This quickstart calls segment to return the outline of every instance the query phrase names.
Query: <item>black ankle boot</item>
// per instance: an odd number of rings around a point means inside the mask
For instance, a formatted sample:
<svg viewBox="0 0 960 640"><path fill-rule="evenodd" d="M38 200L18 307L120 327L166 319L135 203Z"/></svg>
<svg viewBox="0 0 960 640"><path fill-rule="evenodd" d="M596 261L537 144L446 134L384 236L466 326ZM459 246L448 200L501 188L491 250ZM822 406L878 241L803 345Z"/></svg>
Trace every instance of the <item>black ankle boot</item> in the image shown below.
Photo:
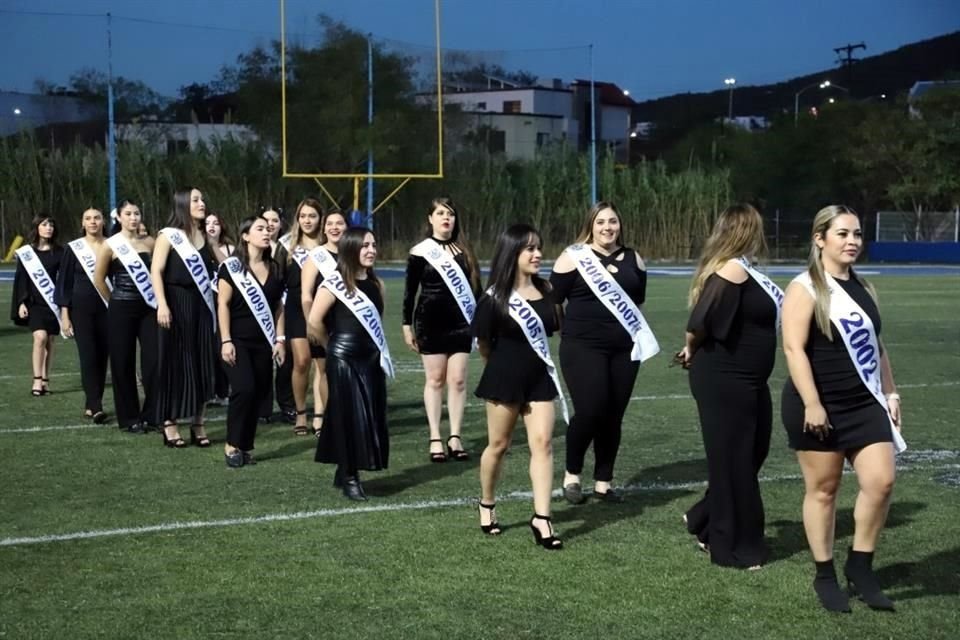
<svg viewBox="0 0 960 640"><path fill-rule="evenodd" d="M832 559L824 562L815 562L816 568L816 576L813 582L813 587L822 606L828 611L835 612L850 613L849 598L840 588Z"/></svg>
<svg viewBox="0 0 960 640"><path fill-rule="evenodd" d="M873 552L854 551L851 547L844 569L844 573L848 583L848 589L851 596L858 596L871 608L880 610L895 611L894 604L882 591L876 575L872 570Z"/></svg>
<svg viewBox="0 0 960 640"><path fill-rule="evenodd" d="M353 501L367 501L367 498L363 490L363 488L357 476L345 476L342 490L344 496Z"/></svg>

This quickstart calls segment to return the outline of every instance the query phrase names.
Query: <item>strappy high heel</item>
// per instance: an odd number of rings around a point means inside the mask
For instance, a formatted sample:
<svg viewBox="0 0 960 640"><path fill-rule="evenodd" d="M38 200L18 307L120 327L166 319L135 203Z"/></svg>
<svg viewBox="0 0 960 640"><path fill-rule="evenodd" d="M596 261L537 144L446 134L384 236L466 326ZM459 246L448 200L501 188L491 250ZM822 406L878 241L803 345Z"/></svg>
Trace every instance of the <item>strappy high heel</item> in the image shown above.
<svg viewBox="0 0 960 640"><path fill-rule="evenodd" d="M448 457L455 461L468 461L470 457L469 453L463 449L455 450L450 447L450 440L455 439L461 442L461 448L462 446L462 438L458 435L450 435L446 441L447 455Z"/></svg>
<svg viewBox="0 0 960 640"><path fill-rule="evenodd" d="M164 425L162 432L164 446L171 448L184 448L188 445L179 434L173 438L168 438L166 434L165 428L170 427L177 427L175 423L170 425Z"/></svg>
<svg viewBox="0 0 960 640"><path fill-rule="evenodd" d="M211 441L207 435L197 435L196 430L198 428L204 428L204 424L194 424L190 426L190 444L202 448L206 448L211 446Z"/></svg>
<svg viewBox="0 0 960 640"><path fill-rule="evenodd" d="M307 425L295 425L293 431L294 434L298 436L305 436L310 435L311 431ZM296 417L305 416L307 413L306 409L302 410L298 410L294 413Z"/></svg>
<svg viewBox="0 0 960 640"><path fill-rule="evenodd" d="M490 523L485 525L480 523L480 528L483 533L487 535L497 536L501 534L502 530L499 524L496 520L494 511L496 504L486 504L479 500L478 505L478 513L484 509L490 512Z"/></svg>
<svg viewBox="0 0 960 640"><path fill-rule="evenodd" d="M31 388L31 395L34 397L39 397L44 395L44 391L41 383L41 388L37 389L38 388ZM42 378L38 376L33 376L34 385L36 380L42 380Z"/></svg>
<svg viewBox="0 0 960 640"><path fill-rule="evenodd" d="M540 515L535 513L533 517L529 520L529 525L533 533L535 543L549 550L559 550L563 548L563 541L557 538L554 534L551 518ZM541 520L547 522L550 530L550 536L544 536L534 523L535 520Z"/></svg>
<svg viewBox="0 0 960 640"><path fill-rule="evenodd" d="M442 451L440 452L429 452L429 458L432 463L444 463L447 459L447 455ZM435 442L443 443L442 439L430 439L429 442L431 444Z"/></svg>
<svg viewBox="0 0 960 640"><path fill-rule="evenodd" d="M49 378L41 378L42 384L42 395L52 395L53 393L49 388Z"/></svg>

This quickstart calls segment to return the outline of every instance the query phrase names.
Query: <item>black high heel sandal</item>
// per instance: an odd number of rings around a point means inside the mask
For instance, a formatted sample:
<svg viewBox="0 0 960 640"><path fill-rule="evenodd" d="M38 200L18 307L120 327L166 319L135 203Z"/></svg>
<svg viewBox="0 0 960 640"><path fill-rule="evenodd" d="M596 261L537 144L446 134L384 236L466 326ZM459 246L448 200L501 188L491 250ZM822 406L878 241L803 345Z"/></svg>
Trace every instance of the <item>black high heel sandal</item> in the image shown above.
<svg viewBox="0 0 960 640"><path fill-rule="evenodd" d="M563 541L557 538L554 534L551 518L539 515L535 513L533 517L529 520L529 525L533 533L535 543L548 550L559 550L563 548ZM544 536L534 524L534 520L541 520L548 523L550 530L550 536Z"/></svg>
<svg viewBox="0 0 960 640"><path fill-rule="evenodd" d="M448 457L455 461L467 461L471 458L469 454L465 449L455 450L450 447L450 440L455 439L461 442L462 447L462 438L458 435L452 435L448 437L446 444L447 452Z"/></svg>
<svg viewBox="0 0 960 640"><path fill-rule="evenodd" d="M322 423L324 415L323 413L317 414L315 413L312 417L312 421L313 423L310 428L313 435L317 438L319 438L322 431ZM321 420L321 426L319 427L313 426L317 420Z"/></svg>
<svg viewBox="0 0 960 640"><path fill-rule="evenodd" d="M211 446L211 441L207 435L198 436L196 432L196 428L204 428L204 424L194 424L190 426L190 444L202 448L206 448Z"/></svg>
<svg viewBox="0 0 960 640"><path fill-rule="evenodd" d="M486 504L479 500L478 505L478 514L482 508L490 512L490 523L486 525L481 524L480 528L483 533L487 535L497 536L501 534L502 530L494 515L495 504Z"/></svg>
<svg viewBox="0 0 960 640"><path fill-rule="evenodd" d="M442 451L440 452L429 452L429 458L432 463L444 463L447 459L447 455ZM430 443L438 442L443 443L442 439L430 439L429 442Z"/></svg>
<svg viewBox="0 0 960 640"><path fill-rule="evenodd" d="M31 388L31 395L34 397L40 397L44 395L44 391L41 383L41 389ZM42 378L38 376L34 376L33 381L42 380Z"/></svg>
<svg viewBox="0 0 960 640"><path fill-rule="evenodd" d="M306 425L295 425L293 431L294 435L301 436L308 436L311 432L310 428ZM294 413L296 417L308 415L306 409L303 410L299 410Z"/></svg>
<svg viewBox="0 0 960 640"><path fill-rule="evenodd" d="M168 438L164 429L162 432L163 442L165 447L174 448L185 448L187 444L182 437L178 435L171 439ZM177 425L164 425L166 426L175 426Z"/></svg>
<svg viewBox="0 0 960 640"><path fill-rule="evenodd" d="M54 393L48 389L49 385L49 378L41 378L42 384L42 395L51 395Z"/></svg>

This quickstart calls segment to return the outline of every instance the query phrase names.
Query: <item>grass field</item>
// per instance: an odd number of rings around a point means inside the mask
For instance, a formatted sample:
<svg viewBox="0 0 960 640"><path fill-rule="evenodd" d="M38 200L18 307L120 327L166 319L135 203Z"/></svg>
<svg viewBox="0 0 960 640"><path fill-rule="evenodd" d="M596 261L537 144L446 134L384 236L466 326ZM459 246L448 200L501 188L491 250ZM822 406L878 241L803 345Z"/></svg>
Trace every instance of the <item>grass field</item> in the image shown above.
<svg viewBox="0 0 960 640"><path fill-rule="evenodd" d="M370 503L349 503L331 486L332 468L313 463L313 438L296 438L286 424L264 426L257 439L258 466L228 471L222 459L223 409L211 410L213 449L164 450L159 435L133 436L85 423L74 344L60 343L50 397L30 398L29 334L7 324L0 333L0 472L0 638L189 638L212 637L306 638L957 638L960 626L960 278L944 277L873 277L881 296L884 332L903 399L905 432L911 450L903 455L891 514L875 565L898 609L894 615L874 612L857 602L852 615L832 616L820 611L811 588L812 568L800 520L801 482L779 422L779 393L786 375L782 354L770 384L775 396L775 433L762 484L773 560L758 573L713 567L685 532L679 516L703 488L705 465L694 405L684 375L662 354L642 367L628 414L616 478L629 499L618 507L594 502L575 508L555 499L555 522L567 548L556 554L535 547L525 523L532 511L522 428L506 463L498 512L506 530L498 540L483 536L477 528L478 455L467 464L429 464L421 399L422 371L400 339L400 280L389 280L388 327L399 374L390 387L391 468L364 478ZM685 316L685 278L652 277L646 310L666 352L679 345ZM855 478L848 476L841 494L836 548L839 566L851 537ZM464 444L477 455L485 442L482 406L474 400L468 408ZM555 446L556 480L561 479L564 442L559 426ZM7 319L11 285L0 285L0 318ZM471 363L471 391L480 371L478 357Z"/></svg>

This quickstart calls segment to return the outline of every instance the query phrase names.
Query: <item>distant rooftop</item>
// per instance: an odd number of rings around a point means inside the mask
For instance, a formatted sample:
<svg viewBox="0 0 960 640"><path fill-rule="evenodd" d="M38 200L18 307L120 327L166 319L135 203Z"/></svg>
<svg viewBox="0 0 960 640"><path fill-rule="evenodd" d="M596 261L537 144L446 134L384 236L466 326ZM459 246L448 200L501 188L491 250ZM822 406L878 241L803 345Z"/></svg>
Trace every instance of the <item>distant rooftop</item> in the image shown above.
<svg viewBox="0 0 960 640"><path fill-rule="evenodd" d="M941 89L953 89L960 90L960 81L919 81L914 83L909 92L908 97L910 101L917 99L932 90Z"/></svg>

